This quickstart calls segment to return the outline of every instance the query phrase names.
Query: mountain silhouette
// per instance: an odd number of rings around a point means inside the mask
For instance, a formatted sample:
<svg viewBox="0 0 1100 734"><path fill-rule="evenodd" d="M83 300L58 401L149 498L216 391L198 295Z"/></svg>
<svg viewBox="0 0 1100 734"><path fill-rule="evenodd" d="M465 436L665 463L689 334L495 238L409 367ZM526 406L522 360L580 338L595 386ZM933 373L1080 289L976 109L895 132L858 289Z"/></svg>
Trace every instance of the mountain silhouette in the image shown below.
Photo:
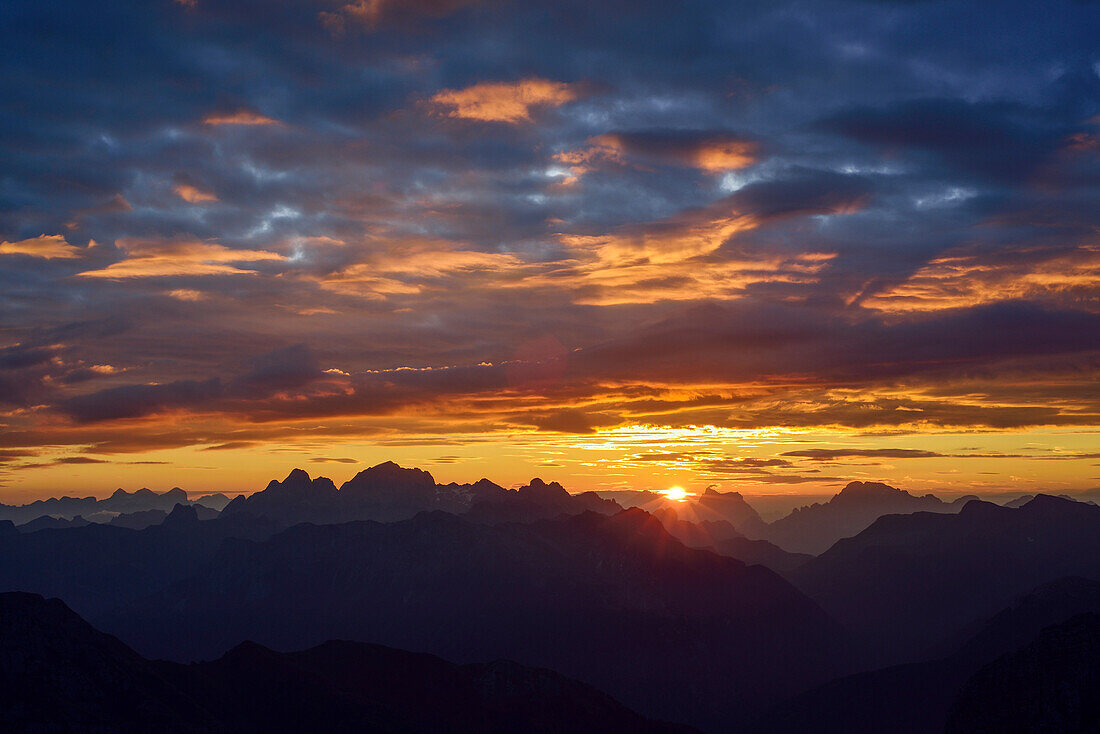
<svg viewBox="0 0 1100 734"><path fill-rule="evenodd" d="M135 598L147 595L172 582L193 574L212 560L226 538L268 538L279 528L269 521L249 517L237 517L203 522L199 520L200 507L180 505L159 524L139 530L102 524L25 533L0 531L0 590L32 592L61 598L80 613L90 618Z"/></svg>
<svg viewBox="0 0 1100 734"><path fill-rule="evenodd" d="M624 507L638 507L652 513L671 511L680 519L698 524L705 524L710 522L727 523L741 536L756 539L762 538L766 533L767 525L756 511L739 492L721 492L712 487L708 487L701 495L690 495L684 500L670 500L664 493L646 490L614 490L597 492L599 496L614 501Z"/></svg>
<svg viewBox="0 0 1100 734"><path fill-rule="evenodd" d="M82 527L91 523L82 516L77 515L71 519L67 519L62 517L55 517L48 515L43 515L27 523L17 526L20 533L28 533L35 532L39 530L72 528L77 527Z"/></svg>
<svg viewBox="0 0 1100 734"><path fill-rule="evenodd" d="M695 517L686 517L682 519L719 520L728 522L744 537L756 540L766 538L767 526L756 511L739 492L720 492L712 488L708 488L693 501L684 505Z"/></svg>
<svg viewBox="0 0 1100 734"><path fill-rule="evenodd" d="M235 498L222 511L225 516L248 514L267 518L286 527L302 522L326 524L365 520L387 522L408 519L420 512L439 511L466 515L481 522L499 522L530 521L590 511L612 514L623 508L590 492L572 496L557 482L546 483L537 478L518 490L508 490L486 479L470 484L437 484L430 473L419 469L401 467L392 462L385 462L360 472L338 489L331 480L324 478L311 479L305 471L296 468L281 482L273 481L261 492Z"/></svg>
<svg viewBox="0 0 1100 734"><path fill-rule="evenodd" d="M758 734L792 734L809 731L825 734L875 734L886 731L907 734L943 731L952 702L965 682L985 665L1028 644L1047 627L1060 624L1080 614L1100 611L1100 581L1073 577L1055 581L1037 588L994 616L982 621L968 637L941 659L904 664L848 676L831 682L781 703L751 729Z"/></svg>
<svg viewBox="0 0 1100 734"><path fill-rule="evenodd" d="M873 660L882 665L911 658L963 630L968 622L989 616L1031 588L1067 575L1100 578L1100 506L1041 495L1019 508L1008 508L976 500L969 501L959 514L919 513L883 516L855 537L838 541L830 550L795 570L791 577L797 586L860 636Z"/></svg>
<svg viewBox="0 0 1100 734"><path fill-rule="evenodd" d="M157 510L167 513L177 504L189 504L187 492L179 488L174 488L163 493L157 493L145 488L130 493L118 488L110 497L100 500L94 497L76 498L66 496L35 501L21 506L0 505L0 520L11 520L17 525L23 525L44 517L71 520L78 515L91 522L106 521L118 514Z"/></svg>
<svg viewBox="0 0 1100 734"><path fill-rule="evenodd" d="M124 732L215 731L214 721L199 706L162 677L147 662L115 638L94 629L59 600L26 593L10 592L0 594L0 718L6 731L78 732L83 731Z"/></svg>
<svg viewBox="0 0 1100 734"><path fill-rule="evenodd" d="M440 731L561 732L637 732L659 734L690 731L687 727L657 723L634 713L605 694L548 670L530 668L507 661L459 666L433 656L359 643L330 641L309 650L283 654L246 641L214 661L189 665L145 660L115 638L94 629L59 600L18 592L0 594L0 715L7 731L185 732L217 734L287 732L436 732Z"/></svg>
<svg viewBox="0 0 1100 734"><path fill-rule="evenodd" d="M434 653L460 662L504 658L558 671L604 690L643 714L715 728L738 722L773 700L842 672L849 661L845 634L819 608L771 570L686 546L669 535L657 519L636 508L611 516L589 513L526 524L486 525L437 511L394 523L359 522L322 526L299 524L263 542L228 541L215 559L196 576L98 619L101 625L147 655L186 660L208 657L247 638L277 649L303 648L331 638L357 640Z"/></svg>
<svg viewBox="0 0 1100 734"><path fill-rule="evenodd" d="M857 481L850 483L826 503L819 503L795 509L788 515L771 523L760 536L789 551L816 555L825 551L839 540L858 534L883 515L922 512L957 513L972 497L964 497L948 503L930 494L918 496L882 483Z"/></svg>
<svg viewBox="0 0 1100 734"><path fill-rule="evenodd" d="M965 684L952 703L945 730L949 734L1008 734L1040 732L1088 733L1100 730L1100 613L1088 613L1075 617L1063 624L1047 628L1029 645L1019 651L999 658L979 671Z"/></svg>
<svg viewBox="0 0 1100 734"><path fill-rule="evenodd" d="M690 548L710 548L723 555L738 559L749 565L760 564L784 576L809 560L813 556L789 553L768 541L748 539L736 530L732 524L725 520L692 522L680 519L674 508L664 507L653 512L668 532Z"/></svg>
<svg viewBox="0 0 1100 734"><path fill-rule="evenodd" d="M107 523L112 526L129 528L139 530L156 525L161 525L170 513L161 510L146 510L120 514L110 519ZM211 520L219 517L219 512L202 504L195 503L189 506L194 508L197 520Z"/></svg>

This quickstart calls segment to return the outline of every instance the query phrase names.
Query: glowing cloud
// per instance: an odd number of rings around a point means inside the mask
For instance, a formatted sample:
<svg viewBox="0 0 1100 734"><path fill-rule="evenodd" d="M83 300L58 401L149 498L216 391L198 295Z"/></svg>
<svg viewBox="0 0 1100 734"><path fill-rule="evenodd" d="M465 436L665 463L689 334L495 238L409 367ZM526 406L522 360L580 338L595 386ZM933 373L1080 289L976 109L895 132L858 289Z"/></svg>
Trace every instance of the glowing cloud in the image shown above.
<svg viewBox="0 0 1100 734"><path fill-rule="evenodd" d="M482 82L466 88L457 90L446 89L436 93L430 101L440 113L450 117L487 122L498 122L514 124L532 122L531 113L534 108L556 107L577 99L577 93L572 85L538 78L532 78L514 82Z"/></svg>
<svg viewBox="0 0 1100 734"><path fill-rule="evenodd" d="M694 152L694 161L697 167L708 172L717 173L746 167L753 164L756 160L756 145L752 142L740 140L706 142Z"/></svg>
<svg viewBox="0 0 1100 734"><path fill-rule="evenodd" d="M725 133L701 131L682 133L608 133L590 138L584 148L562 151L554 155L555 161L569 167L571 176L561 183L568 185L574 183L587 172L606 164L631 165L642 168L655 164L694 168L707 173L718 173L745 168L757 162L760 148L755 141Z"/></svg>
<svg viewBox="0 0 1100 734"><path fill-rule="evenodd" d="M453 277L471 278L481 274L492 277L520 268L524 263L514 255L456 249L443 242L401 242L382 252L373 255L363 262L353 264L319 279L320 286L328 291L380 301L394 295L420 293L426 285Z"/></svg>
<svg viewBox="0 0 1100 734"><path fill-rule="evenodd" d="M189 184L178 184L172 189L178 196L189 203L197 204L217 202L218 198L215 194L201 190Z"/></svg>
<svg viewBox="0 0 1100 734"><path fill-rule="evenodd" d="M1097 293L1100 288L1100 246L1092 245L1045 257L1041 255L1029 257L1027 252L1021 253L1011 261L989 262L974 254L951 254L933 260L913 274L908 280L885 291L868 297L861 302L864 307L887 312L928 311L967 307L992 302L1027 298L1038 299L1068 299L1078 303L1098 305Z"/></svg>
<svg viewBox="0 0 1100 734"><path fill-rule="evenodd" d="M81 253L80 249L67 243L63 235L42 235L38 237L27 239L16 242L0 242L0 255L22 255L45 259L72 259L80 257Z"/></svg>
<svg viewBox="0 0 1100 734"><path fill-rule="evenodd" d="M232 113L213 113L204 118L203 123L207 125L217 126L226 125L242 125L249 126L272 125L277 125L281 124L279 121L256 112L245 110L240 110Z"/></svg>
<svg viewBox="0 0 1100 734"><path fill-rule="evenodd" d="M250 274L256 272L238 267L236 263L247 263L263 261L283 261L286 257L269 251L231 249L218 244L198 241L143 241L127 239L115 243L128 256L124 260L110 265L106 268L80 273L80 277L115 279L150 277L222 275Z"/></svg>

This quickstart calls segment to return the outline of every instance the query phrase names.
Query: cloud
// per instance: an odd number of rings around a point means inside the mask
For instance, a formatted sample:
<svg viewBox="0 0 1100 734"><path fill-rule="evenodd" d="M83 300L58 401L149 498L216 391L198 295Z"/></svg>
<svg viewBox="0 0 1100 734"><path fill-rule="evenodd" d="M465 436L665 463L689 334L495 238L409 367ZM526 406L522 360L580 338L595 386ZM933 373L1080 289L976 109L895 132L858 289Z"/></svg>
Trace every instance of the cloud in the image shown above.
<svg viewBox="0 0 1100 734"><path fill-rule="evenodd" d="M737 246L738 240L766 226L809 214L843 215L859 211L866 199L866 185L858 178L828 175L809 176L796 173L792 178L752 184L705 207L686 210L660 221L629 224L602 235L559 233L558 240L574 254L576 261L545 276L529 275L524 284L544 282L576 288L578 303L604 306L670 300L732 299L743 295L753 286L764 284L807 284L815 282L837 253L817 251L795 251Z"/></svg>
<svg viewBox="0 0 1100 734"><path fill-rule="evenodd" d="M569 166L572 178L565 183L571 183L595 168L610 163L622 165L632 161L634 165L662 164L693 168L709 173L718 173L745 168L757 162L760 156L760 146L756 141L741 135L719 131L658 131L606 133L590 138L583 148L558 152L555 156L556 161Z"/></svg>
<svg viewBox="0 0 1100 734"><path fill-rule="evenodd" d="M889 312L924 311L969 307L998 301L1015 300L1047 300L1100 308L1100 246L1085 244L1074 248L1032 248L1015 250L1009 258L1002 253L950 252L932 260L903 282L861 299L860 303L863 307Z"/></svg>
<svg viewBox="0 0 1100 734"><path fill-rule="evenodd" d="M23 470L45 468L72 465L78 466L85 465L106 464L111 463L106 460L83 456L68 456L45 462L28 463L13 467L14 469Z"/></svg>
<svg viewBox="0 0 1100 734"><path fill-rule="evenodd" d="M181 183L173 187L173 191L182 199L188 203L199 204L217 202L219 198L214 194L200 189L189 184Z"/></svg>
<svg viewBox="0 0 1100 734"><path fill-rule="evenodd" d="M442 17L468 5L473 4L479 0L353 0L349 2L343 2L335 11L323 11L319 14L322 24L334 33L343 33L348 24L359 24L373 31L382 22L387 19L413 16Z"/></svg>
<svg viewBox="0 0 1100 734"><path fill-rule="evenodd" d="M976 102L944 98L927 98L907 101L883 108L855 107L828 118L819 123L822 128L889 151L897 149L930 153L946 164L962 171L996 179L1017 180L1034 173L1040 164L1059 147L1063 130L1057 130L1053 136L1048 129L1051 123L1041 112L1023 105L1006 101Z"/></svg>
<svg viewBox="0 0 1100 734"><path fill-rule="evenodd" d="M532 122L532 110L559 106L577 99L578 95L575 85L538 78L528 78L515 82L483 82L461 89L444 89L433 95L430 101L438 113L448 117L479 121L515 124Z"/></svg>
<svg viewBox="0 0 1100 734"><path fill-rule="evenodd" d="M380 241L378 249L362 256L361 260L324 274L309 277L316 280L323 289L336 293L374 300L384 300L394 296L419 294L427 290L446 288L449 283L464 283L466 287L472 287L475 279L505 277L514 272L518 278L525 265L518 256L507 253L490 253L458 248L451 243L428 240L399 240Z"/></svg>
<svg viewBox="0 0 1100 734"><path fill-rule="evenodd" d="M81 249L67 243L63 235L42 235L37 237L14 242L0 241L0 255L21 255L45 259L73 259L78 258L83 254Z"/></svg>
<svg viewBox="0 0 1100 734"><path fill-rule="evenodd" d="M211 378L203 381L183 380L164 384L144 385L125 385L67 399L60 406L61 410L80 423L136 418L176 410L199 407L222 394L223 387L219 378Z"/></svg>
<svg viewBox="0 0 1100 734"><path fill-rule="evenodd" d="M807 449L784 452L780 455L788 457L807 458L824 461L831 461L839 458L862 457L899 459L922 458L941 458L949 455L933 451L914 449Z"/></svg>
<svg viewBox="0 0 1100 734"><path fill-rule="evenodd" d="M227 441L227 442L201 447L200 451L224 451L246 449L260 445L256 442L252 441Z"/></svg>
<svg viewBox="0 0 1100 734"><path fill-rule="evenodd" d="M142 240L126 238L115 243L125 256L123 260L109 265L105 268L79 273L80 277L87 278L118 279L181 276L238 275L255 273L255 271L240 267L238 264L271 261L285 261L285 257L276 253L262 250L237 250L214 243L189 240Z"/></svg>
<svg viewBox="0 0 1100 734"><path fill-rule="evenodd" d="M233 112L212 113L203 118L203 124L213 126L231 125L236 126L255 126L282 125L279 121L257 112L243 109Z"/></svg>

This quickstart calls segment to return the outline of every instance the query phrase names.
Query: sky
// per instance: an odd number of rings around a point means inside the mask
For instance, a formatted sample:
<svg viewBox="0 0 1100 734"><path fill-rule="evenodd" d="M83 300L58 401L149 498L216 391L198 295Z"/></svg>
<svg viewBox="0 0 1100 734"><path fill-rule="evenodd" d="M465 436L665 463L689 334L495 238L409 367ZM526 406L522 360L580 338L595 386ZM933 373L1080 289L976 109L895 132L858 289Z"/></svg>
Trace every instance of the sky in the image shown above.
<svg viewBox="0 0 1100 734"><path fill-rule="evenodd" d="M829 495L851 479L879 479L921 493L1081 492L1100 485L1100 2L976 3L966 0L745 2L421 0L162 0L74 3L61 0L6 0L0 21L0 502L136 488L253 491L296 466L343 482L363 466L390 459L429 470L441 481L557 479L571 490L714 486L756 495Z"/></svg>

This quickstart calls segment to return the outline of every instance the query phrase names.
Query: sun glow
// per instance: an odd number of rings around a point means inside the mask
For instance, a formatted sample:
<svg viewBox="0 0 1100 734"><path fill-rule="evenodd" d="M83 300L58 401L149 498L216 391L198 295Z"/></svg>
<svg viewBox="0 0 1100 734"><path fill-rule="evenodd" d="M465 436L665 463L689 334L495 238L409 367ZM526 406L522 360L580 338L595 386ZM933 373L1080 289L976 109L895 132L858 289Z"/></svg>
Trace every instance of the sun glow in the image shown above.
<svg viewBox="0 0 1100 734"><path fill-rule="evenodd" d="M675 501L684 501L688 495L687 491L683 488L679 486L674 486L662 492L667 499Z"/></svg>

